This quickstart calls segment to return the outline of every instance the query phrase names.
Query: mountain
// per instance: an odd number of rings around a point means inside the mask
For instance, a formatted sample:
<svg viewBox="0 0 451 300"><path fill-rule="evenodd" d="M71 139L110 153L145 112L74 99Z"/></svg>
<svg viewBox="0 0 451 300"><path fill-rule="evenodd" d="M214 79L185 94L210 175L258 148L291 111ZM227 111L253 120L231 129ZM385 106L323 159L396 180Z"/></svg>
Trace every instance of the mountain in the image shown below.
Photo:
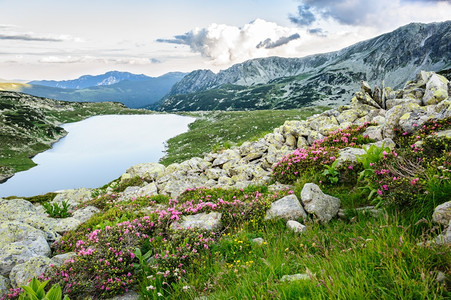
<svg viewBox="0 0 451 300"><path fill-rule="evenodd" d="M168 93L174 84L184 77L185 73L173 72L157 77L146 77L149 79L132 81L128 80L123 80L117 83L109 85L99 85L80 89L60 88L42 85L28 84L0 83L0 90L23 92L29 94L36 96L68 101L87 102L103 102L107 101L120 102L131 108L138 108L150 105L159 100Z"/></svg>
<svg viewBox="0 0 451 300"><path fill-rule="evenodd" d="M54 80L49 81L45 80L39 81L32 81L28 84L36 85L40 85L44 86L61 88L66 89L82 89L90 87L99 86L112 85L120 82L125 80L132 81L142 81L151 79L151 77L141 74L140 75L134 74L127 72L111 71L104 74L92 76L93 75L85 75L73 80L53 81Z"/></svg>
<svg viewBox="0 0 451 300"><path fill-rule="evenodd" d="M313 55L301 58L289 58L273 57L250 60L233 66L216 74L208 70L197 70L188 74L174 86L164 99L155 105L160 111L230 110L267 109L280 109L300 107L313 104L326 105L344 104L348 102L354 90L359 89L359 80L364 80L375 86L383 84L397 88L401 87L405 81L410 80L421 70L439 71L451 68L451 20L446 22L426 24L414 23L399 28L392 32L353 45L336 52Z"/></svg>

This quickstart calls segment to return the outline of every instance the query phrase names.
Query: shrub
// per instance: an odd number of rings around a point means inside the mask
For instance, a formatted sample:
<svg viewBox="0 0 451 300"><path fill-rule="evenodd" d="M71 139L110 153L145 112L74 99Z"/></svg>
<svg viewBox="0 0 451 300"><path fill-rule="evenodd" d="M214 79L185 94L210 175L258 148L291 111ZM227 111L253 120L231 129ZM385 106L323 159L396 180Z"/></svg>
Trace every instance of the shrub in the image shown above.
<svg viewBox="0 0 451 300"><path fill-rule="evenodd" d="M309 170L320 171L324 168L324 165L328 165L332 163L336 160L336 156L339 150L346 147L353 147L372 142L367 136L362 136L361 134L371 123L365 123L364 125L358 126L353 125L345 129L332 132L323 139L315 141L312 146L311 146L306 149L302 148L298 149L282 158L273 168L273 175L274 179L282 183L292 183L298 179L303 172L308 172Z"/></svg>

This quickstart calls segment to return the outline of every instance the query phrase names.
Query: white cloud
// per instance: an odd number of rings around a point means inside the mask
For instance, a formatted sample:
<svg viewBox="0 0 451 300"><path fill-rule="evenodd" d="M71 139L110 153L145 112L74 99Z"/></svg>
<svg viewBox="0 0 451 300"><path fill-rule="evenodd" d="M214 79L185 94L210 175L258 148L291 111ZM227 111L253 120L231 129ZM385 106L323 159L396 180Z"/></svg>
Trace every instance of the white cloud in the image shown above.
<svg viewBox="0 0 451 300"><path fill-rule="evenodd" d="M172 39L157 39L158 42L188 45L192 51L198 52L203 56L211 59L212 63L218 65L225 65L236 62L259 57L263 57L275 55L280 55L284 56L291 55L296 46L300 41L306 32L294 27L285 27L260 19L256 20L240 28L223 24L212 24L205 28L197 28L183 35L176 36Z"/></svg>

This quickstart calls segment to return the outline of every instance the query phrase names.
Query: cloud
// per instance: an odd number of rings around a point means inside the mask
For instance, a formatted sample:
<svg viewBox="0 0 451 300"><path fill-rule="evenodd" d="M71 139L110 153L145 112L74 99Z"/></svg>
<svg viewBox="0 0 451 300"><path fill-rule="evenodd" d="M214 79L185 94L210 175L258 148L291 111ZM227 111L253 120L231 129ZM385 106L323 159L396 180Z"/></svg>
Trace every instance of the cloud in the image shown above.
<svg viewBox="0 0 451 300"><path fill-rule="evenodd" d="M300 37L299 33L296 33L289 36L280 38L274 42L269 38L264 41L259 43L256 47L259 48L265 47L267 49L272 49L286 44L293 40L297 39L301 38Z"/></svg>
<svg viewBox="0 0 451 300"><path fill-rule="evenodd" d="M61 35L57 36L47 35L37 35L33 33L0 33L0 40L9 40L28 41L51 42L67 42L65 41L81 42L82 40L83 39L73 37L69 35Z"/></svg>
<svg viewBox="0 0 451 300"><path fill-rule="evenodd" d="M302 26L307 26L312 24L316 19L316 18L312 11L311 12L311 7L308 5L301 5L299 6L298 7L298 15L290 15L289 20L293 23Z"/></svg>
<svg viewBox="0 0 451 300"><path fill-rule="evenodd" d="M285 27L260 19L256 20L240 28L223 24L212 24L205 28L197 28L182 35L177 35L170 39L158 39L157 42L185 45L189 46L191 51L199 53L203 56L211 59L213 64L224 65L258 57L264 57L272 55L278 55L285 56L292 52L296 43L301 40L300 30L296 28Z"/></svg>
<svg viewBox="0 0 451 300"><path fill-rule="evenodd" d="M425 21L434 21L431 16L439 17L450 16L450 13L444 13L445 10L451 11L451 1L437 0L380 0L376 1L358 0L301 0L299 5L297 14L288 16L292 23L301 26L310 26L323 20L335 21L343 25L349 25L353 26L358 25L373 27L390 27L404 25L400 22Z"/></svg>
<svg viewBox="0 0 451 300"><path fill-rule="evenodd" d="M58 64L93 63L115 64L138 65L147 65L151 64L160 63L159 59L149 58L138 58L140 57L122 58L118 57L114 58L99 57L89 56L48 56L40 59L39 62L41 63L54 64Z"/></svg>

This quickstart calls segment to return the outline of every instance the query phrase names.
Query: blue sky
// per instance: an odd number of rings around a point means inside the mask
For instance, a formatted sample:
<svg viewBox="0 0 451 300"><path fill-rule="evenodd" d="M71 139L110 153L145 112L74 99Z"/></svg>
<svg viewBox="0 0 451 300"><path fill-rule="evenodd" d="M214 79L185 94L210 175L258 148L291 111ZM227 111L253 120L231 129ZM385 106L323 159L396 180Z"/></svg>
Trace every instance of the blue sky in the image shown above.
<svg viewBox="0 0 451 300"><path fill-rule="evenodd" d="M117 70L156 76L172 71L188 72L197 69L211 69L215 72L248 59L271 56L298 57L337 50L354 43L395 29L411 22L431 22L451 20L451 1L423 0L272 0L230 0L226 1L204 0L169 0L163 1L145 0L80 0L76 1L58 0L0 0L0 78L12 80L54 79L58 80L75 78L85 74L98 74L113 70Z"/></svg>

